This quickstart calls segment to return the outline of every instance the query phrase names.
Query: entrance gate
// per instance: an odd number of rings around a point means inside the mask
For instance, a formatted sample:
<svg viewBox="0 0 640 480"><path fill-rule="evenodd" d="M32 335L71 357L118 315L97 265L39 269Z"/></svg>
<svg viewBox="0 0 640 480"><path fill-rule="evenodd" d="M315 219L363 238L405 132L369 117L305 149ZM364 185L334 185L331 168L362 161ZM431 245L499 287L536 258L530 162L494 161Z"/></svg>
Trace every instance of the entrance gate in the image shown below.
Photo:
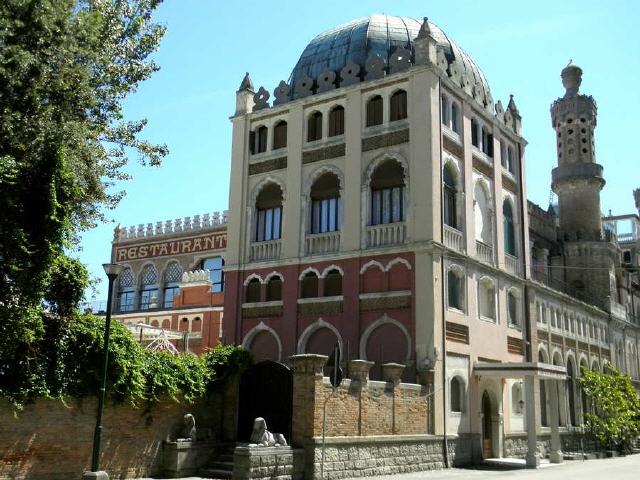
<svg viewBox="0 0 640 480"><path fill-rule="evenodd" d="M249 442L252 431L254 419L260 417L265 419L268 430L275 433L282 433L289 442L291 438L291 430L293 382L292 373L290 369L282 363L271 361L261 361L250 368L241 376L239 392L238 441Z"/></svg>

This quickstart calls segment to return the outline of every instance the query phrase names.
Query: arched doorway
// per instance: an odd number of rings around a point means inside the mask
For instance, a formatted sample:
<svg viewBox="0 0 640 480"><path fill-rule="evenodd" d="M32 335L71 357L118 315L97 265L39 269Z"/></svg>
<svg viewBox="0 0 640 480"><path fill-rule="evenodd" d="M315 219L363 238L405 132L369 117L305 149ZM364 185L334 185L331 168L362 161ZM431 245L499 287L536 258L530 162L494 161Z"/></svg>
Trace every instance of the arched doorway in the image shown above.
<svg viewBox="0 0 640 480"><path fill-rule="evenodd" d="M272 432L283 434L289 442L291 438L291 429L293 381L292 372L288 367L281 363L267 360L257 363L244 372L240 380L239 397L238 424L237 439L245 442L249 441L255 418L260 417L265 418L268 429Z"/></svg>
<svg viewBox="0 0 640 480"><path fill-rule="evenodd" d="M491 399L489 393L485 390L482 396L482 440L483 458L490 458L494 457L493 438L493 411Z"/></svg>

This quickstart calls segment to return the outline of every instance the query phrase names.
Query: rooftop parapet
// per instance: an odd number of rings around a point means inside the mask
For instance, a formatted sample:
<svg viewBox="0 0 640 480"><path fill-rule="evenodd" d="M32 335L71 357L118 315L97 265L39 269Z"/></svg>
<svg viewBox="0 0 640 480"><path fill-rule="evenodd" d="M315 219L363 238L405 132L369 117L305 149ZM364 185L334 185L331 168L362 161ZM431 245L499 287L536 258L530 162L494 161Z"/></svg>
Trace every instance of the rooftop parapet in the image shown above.
<svg viewBox="0 0 640 480"><path fill-rule="evenodd" d="M140 238L148 238L177 233L208 229L226 225L228 216L228 210L220 212L206 213L202 215L189 216L172 220L160 221L154 223L141 224L134 226L120 227L120 225L115 227L113 243Z"/></svg>

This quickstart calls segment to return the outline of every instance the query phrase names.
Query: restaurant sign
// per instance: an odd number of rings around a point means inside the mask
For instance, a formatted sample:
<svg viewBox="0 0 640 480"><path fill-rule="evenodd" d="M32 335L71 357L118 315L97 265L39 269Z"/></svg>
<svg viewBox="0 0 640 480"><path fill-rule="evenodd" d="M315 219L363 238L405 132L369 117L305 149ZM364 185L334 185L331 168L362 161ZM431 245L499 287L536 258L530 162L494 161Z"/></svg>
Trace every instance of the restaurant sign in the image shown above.
<svg viewBox="0 0 640 480"><path fill-rule="evenodd" d="M224 233L216 233L199 236L186 239L180 239L150 243L116 248L116 261L119 262L156 257L171 256L190 253L196 253L227 248L226 247L227 236L225 231Z"/></svg>

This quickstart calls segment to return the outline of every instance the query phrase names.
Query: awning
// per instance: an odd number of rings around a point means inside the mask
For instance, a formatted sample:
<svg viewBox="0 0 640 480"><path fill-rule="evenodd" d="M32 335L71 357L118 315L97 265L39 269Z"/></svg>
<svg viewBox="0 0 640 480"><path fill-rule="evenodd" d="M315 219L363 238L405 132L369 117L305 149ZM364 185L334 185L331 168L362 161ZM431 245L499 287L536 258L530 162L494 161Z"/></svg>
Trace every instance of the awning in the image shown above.
<svg viewBox="0 0 640 480"><path fill-rule="evenodd" d="M474 372L476 376L485 376L507 378L523 378L527 376L531 376L544 379L557 380L562 380L566 379L566 367L544 363L532 362L511 363L489 362L476 362L474 365Z"/></svg>

